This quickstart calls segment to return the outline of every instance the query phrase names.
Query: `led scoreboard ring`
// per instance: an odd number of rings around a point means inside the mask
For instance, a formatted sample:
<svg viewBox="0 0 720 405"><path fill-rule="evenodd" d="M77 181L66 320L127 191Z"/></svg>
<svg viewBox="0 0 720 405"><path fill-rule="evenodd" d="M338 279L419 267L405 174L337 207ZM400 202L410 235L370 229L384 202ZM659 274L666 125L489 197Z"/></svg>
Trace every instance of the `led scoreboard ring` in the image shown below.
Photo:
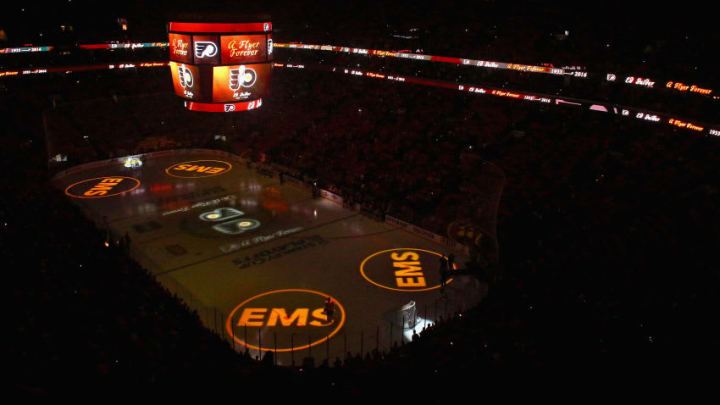
<svg viewBox="0 0 720 405"><path fill-rule="evenodd" d="M272 39L272 24L268 16L228 18L224 16L220 19L175 18L168 25L168 32L170 60L169 64L175 94L185 100L184 105L188 110L208 112L233 112L253 110L262 106L263 99L269 93L269 84L272 67L273 44Z"/></svg>

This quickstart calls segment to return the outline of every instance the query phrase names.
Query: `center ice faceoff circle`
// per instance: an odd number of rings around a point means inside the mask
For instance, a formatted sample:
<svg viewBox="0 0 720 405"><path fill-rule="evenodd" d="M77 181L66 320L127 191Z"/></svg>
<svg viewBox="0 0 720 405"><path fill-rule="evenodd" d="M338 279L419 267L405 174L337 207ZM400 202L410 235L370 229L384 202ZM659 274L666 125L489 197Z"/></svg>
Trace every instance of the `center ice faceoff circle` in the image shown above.
<svg viewBox="0 0 720 405"><path fill-rule="evenodd" d="M230 207L222 207L214 210L205 212L200 214L199 217L202 221L211 222L218 222L211 227L216 231L224 234L235 235L257 228L261 225L260 221L254 219L244 218L238 218L244 215L244 212Z"/></svg>
<svg viewBox="0 0 720 405"><path fill-rule="evenodd" d="M178 163L177 163L165 169L166 174L173 177L180 178L197 178L210 177L223 174L228 172L232 169L232 165L228 162L216 160L196 160Z"/></svg>
<svg viewBox="0 0 720 405"><path fill-rule="evenodd" d="M241 211L234 208L227 207L217 208L217 209L200 214L199 218L204 221L215 222L224 221L238 217L244 215L244 212Z"/></svg>

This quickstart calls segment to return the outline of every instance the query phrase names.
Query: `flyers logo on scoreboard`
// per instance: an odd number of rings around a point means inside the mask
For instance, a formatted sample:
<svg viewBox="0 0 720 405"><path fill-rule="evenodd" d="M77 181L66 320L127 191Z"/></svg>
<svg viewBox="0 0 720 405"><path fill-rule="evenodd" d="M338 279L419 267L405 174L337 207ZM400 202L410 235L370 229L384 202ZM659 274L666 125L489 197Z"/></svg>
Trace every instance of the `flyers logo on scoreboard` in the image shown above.
<svg viewBox="0 0 720 405"><path fill-rule="evenodd" d="M219 37L214 35L192 35L193 48L194 64L204 64L215 65L220 62L220 44Z"/></svg>
<svg viewBox="0 0 720 405"><path fill-rule="evenodd" d="M195 53L196 58L211 58L218 54L218 47L214 42L210 41L196 41L194 45Z"/></svg>
<svg viewBox="0 0 720 405"><path fill-rule="evenodd" d="M227 112L235 111L236 108L234 104L225 104L224 107L224 111Z"/></svg>
<svg viewBox="0 0 720 405"><path fill-rule="evenodd" d="M259 64L245 64L225 66L214 66L212 77L212 101L215 103L233 103L240 101L252 100L265 96L269 83L270 69L270 65L266 63ZM249 105L246 109L237 104L235 109L240 110L252 109ZM222 111L222 104L219 111Z"/></svg>
<svg viewBox="0 0 720 405"><path fill-rule="evenodd" d="M181 97L194 100L203 100L204 94L201 76L197 66L193 65L185 64L174 62L169 62L173 85L175 94Z"/></svg>
<svg viewBox="0 0 720 405"><path fill-rule="evenodd" d="M189 88L193 87L194 79L191 70L183 64L178 64L178 73L179 81L180 85L184 88Z"/></svg>
<svg viewBox="0 0 720 405"><path fill-rule="evenodd" d="M257 79L257 74L255 70L244 65L240 65L239 67L234 69L230 69L229 82L229 88L234 91L238 90L242 87L248 88L253 86Z"/></svg>

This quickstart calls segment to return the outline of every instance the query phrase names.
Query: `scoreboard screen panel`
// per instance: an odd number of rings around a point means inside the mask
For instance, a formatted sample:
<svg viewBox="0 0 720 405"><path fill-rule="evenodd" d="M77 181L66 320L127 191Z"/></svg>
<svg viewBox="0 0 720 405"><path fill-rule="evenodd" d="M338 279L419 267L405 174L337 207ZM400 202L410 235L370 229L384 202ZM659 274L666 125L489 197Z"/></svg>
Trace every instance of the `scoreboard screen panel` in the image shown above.
<svg viewBox="0 0 720 405"><path fill-rule="evenodd" d="M189 35L170 33L169 36L170 60L183 63L193 63L193 58L191 46L191 38Z"/></svg>
<svg viewBox="0 0 720 405"><path fill-rule="evenodd" d="M218 38L217 36L207 35L193 35L193 52L195 63L196 64L218 65L220 60L220 50Z"/></svg>
<svg viewBox="0 0 720 405"><path fill-rule="evenodd" d="M200 101L206 99L203 83L205 80L200 70L197 66L174 62L170 62L170 67L175 94L180 97L187 99Z"/></svg>
<svg viewBox="0 0 720 405"><path fill-rule="evenodd" d="M266 96L269 86L270 66L267 62L262 64L235 65L227 66L217 66L213 68L213 79L212 102L226 102L243 101Z"/></svg>
<svg viewBox="0 0 720 405"><path fill-rule="evenodd" d="M221 37L222 57L222 64L238 64L260 62L264 62L268 60L268 40L266 35L226 35Z"/></svg>

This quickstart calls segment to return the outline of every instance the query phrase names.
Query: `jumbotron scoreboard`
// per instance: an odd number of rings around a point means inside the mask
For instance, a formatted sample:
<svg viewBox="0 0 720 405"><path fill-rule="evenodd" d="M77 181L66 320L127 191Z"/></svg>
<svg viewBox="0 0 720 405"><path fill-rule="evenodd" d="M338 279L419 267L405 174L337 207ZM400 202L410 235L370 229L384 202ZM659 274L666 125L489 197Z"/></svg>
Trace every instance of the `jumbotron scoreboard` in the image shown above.
<svg viewBox="0 0 720 405"><path fill-rule="evenodd" d="M186 108L193 111L218 112L229 112L253 110L262 106L263 98L267 96L269 89L273 49L272 34L272 23L268 20L258 21L214 22L192 21L173 21L168 23L170 62L170 67L175 94L184 99Z"/></svg>

